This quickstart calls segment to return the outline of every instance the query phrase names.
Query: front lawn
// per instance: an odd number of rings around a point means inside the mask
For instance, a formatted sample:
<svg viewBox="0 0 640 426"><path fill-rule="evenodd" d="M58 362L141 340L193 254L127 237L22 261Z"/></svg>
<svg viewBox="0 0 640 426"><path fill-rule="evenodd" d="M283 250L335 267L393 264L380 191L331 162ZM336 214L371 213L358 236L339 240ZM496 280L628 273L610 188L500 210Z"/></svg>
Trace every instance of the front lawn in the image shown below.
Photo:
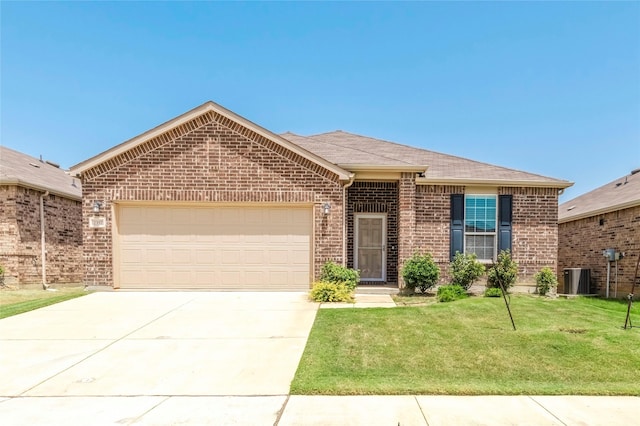
<svg viewBox="0 0 640 426"><path fill-rule="evenodd" d="M319 311L291 388L292 394L442 394L463 395L486 394L545 394L640 395L640 307L636 302L632 311L632 319L637 328L623 331L627 303L589 298L555 300L522 295L512 297L512 310L518 330L513 332L503 299L474 297L450 303L440 303L416 307L356 309L323 309Z"/></svg>
<svg viewBox="0 0 640 426"><path fill-rule="evenodd" d="M39 289L0 289L0 319L26 312L74 298L88 294L83 287L63 287L55 291L47 291Z"/></svg>

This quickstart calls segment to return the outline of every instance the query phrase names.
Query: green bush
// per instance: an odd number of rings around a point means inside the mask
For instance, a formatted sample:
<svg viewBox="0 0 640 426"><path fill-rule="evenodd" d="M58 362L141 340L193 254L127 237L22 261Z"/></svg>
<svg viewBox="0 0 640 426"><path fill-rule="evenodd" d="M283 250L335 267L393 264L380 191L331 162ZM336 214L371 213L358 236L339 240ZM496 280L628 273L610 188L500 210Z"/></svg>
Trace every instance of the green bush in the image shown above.
<svg viewBox="0 0 640 426"><path fill-rule="evenodd" d="M492 287L485 289L484 296L487 297L500 297L502 296L502 292L500 288Z"/></svg>
<svg viewBox="0 0 640 426"><path fill-rule="evenodd" d="M360 277L359 276L359 271L343 266L331 261L324 263L321 269L320 280L321 282L343 283L351 290L355 290Z"/></svg>
<svg viewBox="0 0 640 426"><path fill-rule="evenodd" d="M463 254L457 251L453 260L450 264L450 272L452 279L452 284L461 286L465 289L468 290L474 282L484 274L485 270L485 266L477 260L476 254Z"/></svg>
<svg viewBox="0 0 640 426"><path fill-rule="evenodd" d="M434 261L430 253L421 254L416 252L409 260L407 260L402 269L402 275L407 288L414 290L418 287L423 293L437 284L440 274L440 270L438 266Z"/></svg>
<svg viewBox="0 0 640 426"><path fill-rule="evenodd" d="M548 267L544 267L537 273L534 276L536 283L536 287L538 294L542 295L546 295L550 291L555 291L558 285L558 283L556 275L552 269Z"/></svg>
<svg viewBox="0 0 640 426"><path fill-rule="evenodd" d="M446 285L438 287L436 299L440 302L449 302L457 300L468 297L467 293L465 288L459 285Z"/></svg>
<svg viewBox="0 0 640 426"><path fill-rule="evenodd" d="M341 282L332 282L321 281L314 283L309 297L314 301L319 302L354 302L353 291L348 287L347 283Z"/></svg>
<svg viewBox="0 0 640 426"><path fill-rule="evenodd" d="M518 264L512 260L509 250L504 250L499 253L497 261L487 272L487 287L491 287L500 288L500 284L502 284L506 290L512 287L516 281L517 278Z"/></svg>

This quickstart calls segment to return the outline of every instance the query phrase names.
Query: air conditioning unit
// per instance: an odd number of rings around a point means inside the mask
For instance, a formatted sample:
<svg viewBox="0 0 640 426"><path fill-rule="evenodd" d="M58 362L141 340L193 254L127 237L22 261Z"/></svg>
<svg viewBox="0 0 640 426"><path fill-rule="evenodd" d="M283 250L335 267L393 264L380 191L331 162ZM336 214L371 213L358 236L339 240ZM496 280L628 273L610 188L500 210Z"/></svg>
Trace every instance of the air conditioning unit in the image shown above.
<svg viewBox="0 0 640 426"><path fill-rule="evenodd" d="M590 269L578 268L567 268L563 270L564 274L564 294L590 294Z"/></svg>

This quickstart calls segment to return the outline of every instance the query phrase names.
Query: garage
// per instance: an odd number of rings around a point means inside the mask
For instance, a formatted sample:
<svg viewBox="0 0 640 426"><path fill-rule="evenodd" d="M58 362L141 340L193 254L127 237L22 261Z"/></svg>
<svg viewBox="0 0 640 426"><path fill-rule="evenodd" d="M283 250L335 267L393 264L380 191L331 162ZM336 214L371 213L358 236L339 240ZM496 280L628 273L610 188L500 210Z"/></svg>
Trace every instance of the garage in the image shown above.
<svg viewBox="0 0 640 426"><path fill-rule="evenodd" d="M206 289L229 290L308 290L311 281L312 237L313 232L312 207L308 205L227 205L217 206L194 204L160 204L151 203L142 205L128 204L117 204L114 240L115 287L126 289Z"/></svg>

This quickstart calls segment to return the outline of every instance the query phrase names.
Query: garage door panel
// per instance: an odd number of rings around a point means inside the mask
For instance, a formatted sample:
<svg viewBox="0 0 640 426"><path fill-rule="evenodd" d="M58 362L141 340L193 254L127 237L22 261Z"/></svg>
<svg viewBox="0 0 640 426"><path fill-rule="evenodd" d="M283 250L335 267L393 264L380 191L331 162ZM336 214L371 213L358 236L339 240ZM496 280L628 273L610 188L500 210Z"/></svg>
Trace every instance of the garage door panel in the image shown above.
<svg viewBox="0 0 640 426"><path fill-rule="evenodd" d="M118 218L119 266L119 283L122 288L192 288L247 289L289 289L306 290L309 284L310 274L312 234L312 208L276 207L238 207L172 206L167 204L154 206L120 206Z"/></svg>

